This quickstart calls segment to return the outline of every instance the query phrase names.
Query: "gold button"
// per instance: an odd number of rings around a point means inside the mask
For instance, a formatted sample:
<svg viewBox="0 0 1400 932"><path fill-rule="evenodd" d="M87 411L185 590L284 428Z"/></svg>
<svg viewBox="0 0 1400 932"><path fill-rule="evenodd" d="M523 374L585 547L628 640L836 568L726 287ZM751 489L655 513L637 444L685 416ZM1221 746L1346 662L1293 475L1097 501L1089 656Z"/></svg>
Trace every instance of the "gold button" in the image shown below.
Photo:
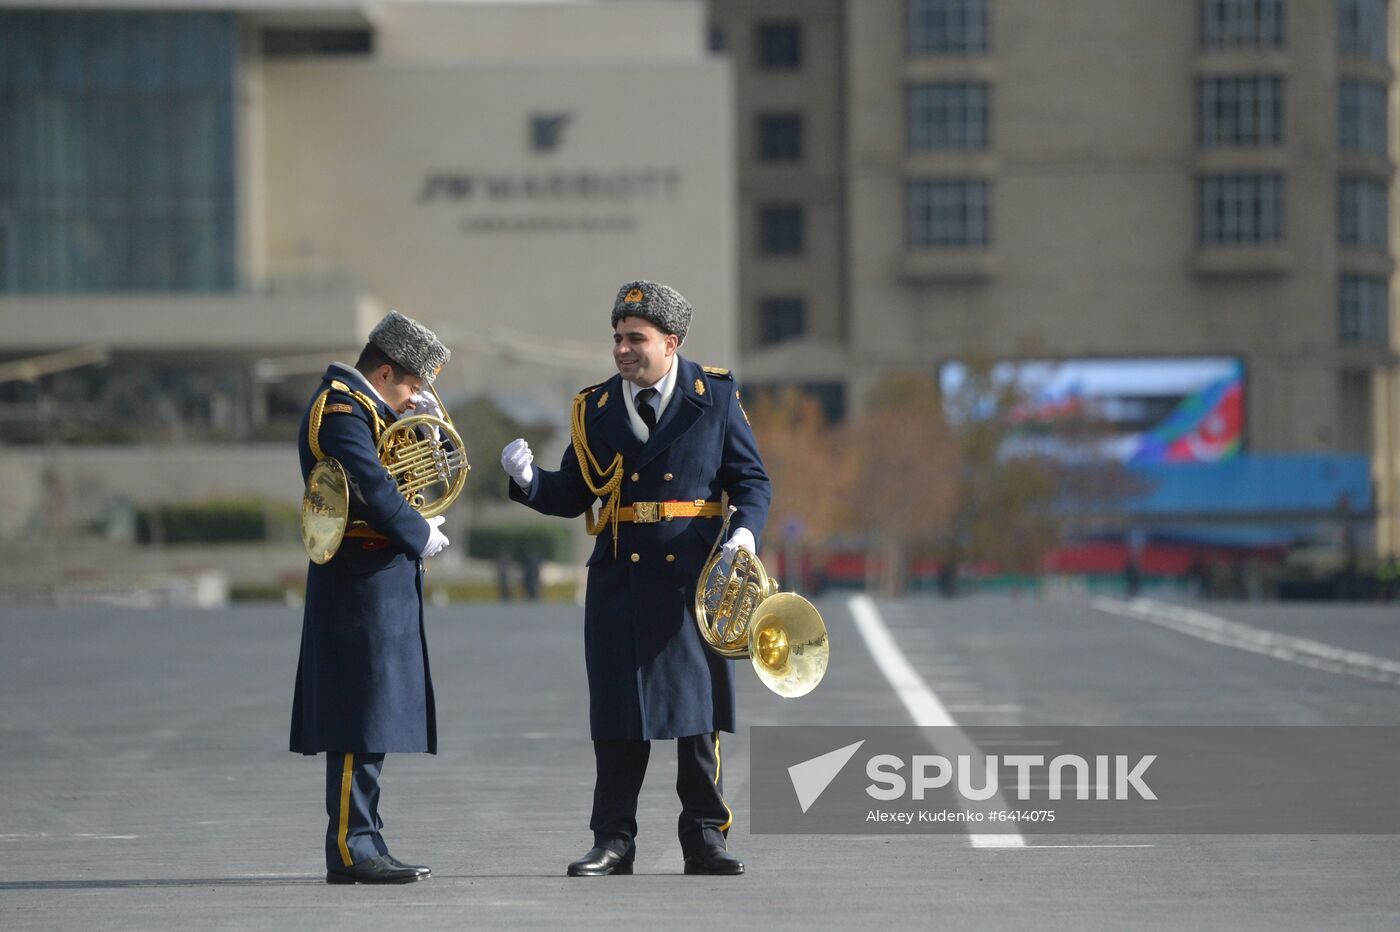
<svg viewBox="0 0 1400 932"><path fill-rule="evenodd" d="M674 477L672 473L666 472L663 477L665 481L672 481Z"/></svg>
<svg viewBox="0 0 1400 932"><path fill-rule="evenodd" d="M635 552L631 554L631 561L635 563L640 561L640 555Z"/></svg>
<svg viewBox="0 0 1400 932"><path fill-rule="evenodd" d="M631 476L631 481L636 482L640 481L640 477L639 473L634 472Z"/></svg>
<svg viewBox="0 0 1400 932"><path fill-rule="evenodd" d="M675 554L666 554L666 562L675 562Z"/></svg>

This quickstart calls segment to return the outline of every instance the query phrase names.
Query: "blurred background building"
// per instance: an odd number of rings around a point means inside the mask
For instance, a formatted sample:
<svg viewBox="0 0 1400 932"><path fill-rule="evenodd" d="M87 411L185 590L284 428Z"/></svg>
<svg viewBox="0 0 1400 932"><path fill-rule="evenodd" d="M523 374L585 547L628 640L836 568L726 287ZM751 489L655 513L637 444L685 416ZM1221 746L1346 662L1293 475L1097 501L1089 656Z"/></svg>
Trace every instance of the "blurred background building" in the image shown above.
<svg viewBox="0 0 1400 932"><path fill-rule="evenodd" d="M295 497L290 430L325 359L350 355L379 313L394 306L435 326L456 352L448 398L487 397L518 422L559 426L571 391L611 372L603 321L617 283L640 274L676 285L699 309L687 355L738 369L751 397L792 385L814 397L833 424L861 414L888 372L923 371L955 391L969 356L1025 366L1025 424L1048 430L1062 411L1090 412L1109 426L1112 454L1150 478L1152 488L1116 518L1120 549L1191 526L1233 543L1286 541L1308 523L1330 518L1338 546L1400 552L1400 389L1393 310L1393 12L1386 0L558 0L546 2L19 2L0 0L0 367L0 461L12 479L0 495L0 534L52 518L33 505L57 482L75 516L92 516L112 496L181 498L240 490ZM44 418L64 411L61 438Z"/></svg>
<svg viewBox="0 0 1400 932"><path fill-rule="evenodd" d="M751 382L815 384L831 414L856 407L885 371L930 368L974 352L1005 360L1122 360L1120 385L1111 392L1124 420L1149 429L1193 391L1153 387L1173 361L1224 356L1239 363L1238 393L1199 424L1214 448L1174 460L1238 459L1225 470L1189 472L1173 514L1227 511L1238 490L1266 482L1278 495L1253 507L1255 515L1348 510L1374 517L1381 552L1400 550L1400 388L1391 300L1395 263L1391 232L1393 49L1387 0L1221 0L1096 2L1019 0L712 0L712 47L728 52L735 71L745 375ZM1058 401L1075 392L1060 379ZM1225 437L1207 435L1230 418Z"/></svg>

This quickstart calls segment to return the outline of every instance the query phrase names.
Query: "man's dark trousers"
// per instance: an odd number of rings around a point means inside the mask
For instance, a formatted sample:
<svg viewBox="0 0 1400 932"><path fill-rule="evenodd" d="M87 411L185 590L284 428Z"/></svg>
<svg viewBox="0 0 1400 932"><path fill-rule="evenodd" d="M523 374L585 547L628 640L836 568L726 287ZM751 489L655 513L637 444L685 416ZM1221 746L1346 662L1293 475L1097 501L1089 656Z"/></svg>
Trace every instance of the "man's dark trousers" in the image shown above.
<svg viewBox="0 0 1400 932"><path fill-rule="evenodd" d="M712 844L723 847L733 816L722 795L722 767L718 732L677 738L678 771L676 789L683 807L678 821L678 834L684 857L696 855ZM639 795L648 764L651 742L646 740L606 740L594 742L597 773L591 822L595 846L608 848L630 859L634 853L634 840L638 829L636 817Z"/></svg>

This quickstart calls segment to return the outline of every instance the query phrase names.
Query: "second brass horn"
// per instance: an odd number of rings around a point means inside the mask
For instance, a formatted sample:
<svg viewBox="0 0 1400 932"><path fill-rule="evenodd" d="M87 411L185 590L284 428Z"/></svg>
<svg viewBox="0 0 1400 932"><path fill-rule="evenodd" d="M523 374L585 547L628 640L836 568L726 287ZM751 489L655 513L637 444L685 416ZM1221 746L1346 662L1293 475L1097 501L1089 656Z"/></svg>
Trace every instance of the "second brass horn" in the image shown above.
<svg viewBox="0 0 1400 932"><path fill-rule="evenodd" d="M794 593L779 593L777 581L769 576L759 558L746 548L740 548L726 574L720 572L723 554L716 550L706 562L697 584L694 609L701 636L711 650L728 658L748 657L761 681L771 690L787 698L805 695L817 686L823 678L829 662L829 644L825 625L817 609L806 599Z"/></svg>

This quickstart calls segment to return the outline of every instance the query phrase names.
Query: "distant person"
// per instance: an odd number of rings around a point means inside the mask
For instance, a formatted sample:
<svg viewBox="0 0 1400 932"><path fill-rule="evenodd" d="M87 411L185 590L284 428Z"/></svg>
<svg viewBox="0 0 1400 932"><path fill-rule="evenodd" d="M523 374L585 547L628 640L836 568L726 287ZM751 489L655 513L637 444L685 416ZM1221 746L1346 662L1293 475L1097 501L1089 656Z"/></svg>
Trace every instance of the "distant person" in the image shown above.
<svg viewBox="0 0 1400 932"><path fill-rule="evenodd" d="M526 601L538 601L540 597L540 582L541 560L534 546L527 545L520 551L519 562L521 571L523 596Z"/></svg>
<svg viewBox="0 0 1400 932"><path fill-rule="evenodd" d="M1130 598L1135 598L1139 595L1141 584L1141 572L1136 559L1130 556L1126 562L1124 570L1124 585L1126 596Z"/></svg>
<svg viewBox="0 0 1400 932"><path fill-rule="evenodd" d="M319 460L333 456L345 469L349 483L351 528L328 563L308 566L302 637L291 723L290 750L307 755L326 753L326 881L333 884L400 884L429 878L428 867L403 864L391 855L382 837L378 810L380 773L387 752L437 752L435 706L423 625L423 562L448 546L439 517L426 521L403 497L377 455L377 441L386 424L413 409L442 416L431 394L420 394L451 355L431 330L393 311L374 328L354 367L334 362L326 371L301 424L298 442L303 480Z"/></svg>
<svg viewBox="0 0 1400 932"><path fill-rule="evenodd" d="M723 796L719 732L735 730L733 663L708 650L690 613L699 574L722 529L722 495L737 510L721 550L730 560L741 546L753 552L767 519L772 490L732 376L726 369L703 368L677 354L693 316L690 304L674 289L646 280L623 284L611 309L613 356L619 374L575 395L572 440L557 471L536 469L526 441L516 439L501 452L511 498L542 513L571 518L587 513L587 531L598 537L588 564L584 635L596 777L590 826L594 847L566 868L569 876L631 875L636 854L637 807L653 739L675 739L678 765L676 788L682 804L678 832L686 874L735 875L744 872L744 863L727 851L727 833L734 816ZM590 508L601 498L603 507L595 521Z"/></svg>
<svg viewBox="0 0 1400 932"><path fill-rule="evenodd" d="M496 568L498 591L498 596L501 602L508 602L512 600L513 594L511 579L511 565L512 553L509 548L503 546L498 549L496 559Z"/></svg>

